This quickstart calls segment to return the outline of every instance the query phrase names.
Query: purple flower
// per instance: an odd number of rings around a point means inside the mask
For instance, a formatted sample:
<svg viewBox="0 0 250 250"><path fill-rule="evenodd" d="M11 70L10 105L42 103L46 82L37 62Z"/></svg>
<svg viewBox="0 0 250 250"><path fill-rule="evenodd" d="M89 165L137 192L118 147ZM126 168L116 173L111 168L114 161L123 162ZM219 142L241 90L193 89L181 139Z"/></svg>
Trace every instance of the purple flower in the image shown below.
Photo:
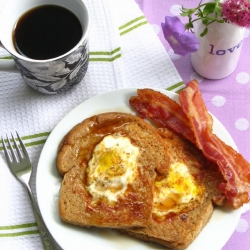
<svg viewBox="0 0 250 250"><path fill-rule="evenodd" d="M175 54L178 54L184 56L191 52L193 52L197 51L199 46L199 42L194 33L186 32L185 26L183 24L178 17L173 16L175 17L166 16L165 19L165 23L161 24L165 39L166 39L174 51Z"/></svg>

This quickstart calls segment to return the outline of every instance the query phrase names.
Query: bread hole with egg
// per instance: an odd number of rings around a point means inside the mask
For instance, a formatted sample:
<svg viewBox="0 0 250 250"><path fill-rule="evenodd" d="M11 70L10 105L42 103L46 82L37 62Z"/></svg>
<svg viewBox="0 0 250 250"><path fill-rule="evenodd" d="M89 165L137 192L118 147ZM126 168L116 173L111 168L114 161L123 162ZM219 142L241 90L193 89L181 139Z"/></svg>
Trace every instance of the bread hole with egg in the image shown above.
<svg viewBox="0 0 250 250"><path fill-rule="evenodd" d="M143 227L148 226L152 214L154 194L153 194L156 172L163 174L167 173L169 160L164 141L157 131L141 118L129 114L114 112L100 114L88 118L81 123L75 126L65 137L60 149L57 160L57 167L59 172L63 177L63 184L60 191L59 208L61 218L66 222L88 227L92 226L116 228ZM67 200L67 210L64 201Z"/></svg>

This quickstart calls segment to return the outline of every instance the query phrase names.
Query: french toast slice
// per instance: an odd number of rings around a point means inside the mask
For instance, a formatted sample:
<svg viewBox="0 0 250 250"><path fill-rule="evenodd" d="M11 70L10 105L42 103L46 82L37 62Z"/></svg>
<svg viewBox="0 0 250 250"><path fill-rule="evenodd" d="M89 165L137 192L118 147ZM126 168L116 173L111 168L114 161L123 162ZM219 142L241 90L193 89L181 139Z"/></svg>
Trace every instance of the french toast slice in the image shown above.
<svg viewBox="0 0 250 250"><path fill-rule="evenodd" d="M163 222L157 222L152 219L150 225L146 228L123 229L119 229L120 232L131 236L139 239L143 241L157 243L165 246L169 249L178 250L184 250L191 244L201 231L207 223L213 214L214 208L211 200L207 198L200 206L190 212L177 215L175 215Z"/></svg>
<svg viewBox="0 0 250 250"><path fill-rule="evenodd" d="M60 193L59 202L59 208L60 216L63 221L85 227L95 226L99 227L120 228L126 228L136 226L147 226L151 218L153 203L153 186L156 174L156 171L162 174L166 174L169 161L164 141L157 131L141 118L129 114L113 112L96 115L85 120L81 123L75 126L65 137L60 147L57 160L57 167L59 172L63 177Z"/></svg>
<svg viewBox="0 0 250 250"><path fill-rule="evenodd" d="M158 243L175 250L182 250L187 248L195 239L212 216L214 208L214 204L223 205L225 197L218 188L219 183L224 180L216 165L207 160L197 148L190 142L180 135L167 128L163 128L158 130L165 142L168 148L168 153L170 160L169 173L165 176L157 175L154 187L154 201L152 217L149 226L142 228L132 228L118 230L121 232L146 241Z"/></svg>

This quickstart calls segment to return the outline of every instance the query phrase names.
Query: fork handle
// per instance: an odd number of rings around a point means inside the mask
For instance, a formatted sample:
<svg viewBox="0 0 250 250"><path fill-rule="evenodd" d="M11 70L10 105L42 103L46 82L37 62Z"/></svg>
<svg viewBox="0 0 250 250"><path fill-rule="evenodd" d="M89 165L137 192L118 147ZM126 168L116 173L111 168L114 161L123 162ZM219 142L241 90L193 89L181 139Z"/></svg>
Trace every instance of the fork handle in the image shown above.
<svg viewBox="0 0 250 250"><path fill-rule="evenodd" d="M30 199L31 200L35 218L37 223L38 229L40 233L41 239L45 250L56 250L53 239L43 220L37 204L35 199L29 187L27 187L28 192Z"/></svg>

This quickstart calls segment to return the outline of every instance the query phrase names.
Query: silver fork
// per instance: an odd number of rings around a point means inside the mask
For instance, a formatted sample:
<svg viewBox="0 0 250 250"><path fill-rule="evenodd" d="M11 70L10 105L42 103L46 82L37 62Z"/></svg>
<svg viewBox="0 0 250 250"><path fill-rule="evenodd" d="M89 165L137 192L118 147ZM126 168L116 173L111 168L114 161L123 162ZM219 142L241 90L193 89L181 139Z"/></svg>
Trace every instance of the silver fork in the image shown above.
<svg viewBox="0 0 250 250"><path fill-rule="evenodd" d="M13 143L14 141L15 150L11 143L9 138L7 137L8 146L10 150L9 152L6 144L2 136L2 142L7 162L9 169L15 178L25 187L28 192L32 205L37 224L41 237L44 249L49 250L53 250L57 248L54 245L52 237L49 232L43 220L39 210L38 206L30 188L29 183L30 178L32 173L32 167L27 151L23 142L17 132L16 132L18 140L20 144L21 148L17 145L16 141L11 134Z"/></svg>

